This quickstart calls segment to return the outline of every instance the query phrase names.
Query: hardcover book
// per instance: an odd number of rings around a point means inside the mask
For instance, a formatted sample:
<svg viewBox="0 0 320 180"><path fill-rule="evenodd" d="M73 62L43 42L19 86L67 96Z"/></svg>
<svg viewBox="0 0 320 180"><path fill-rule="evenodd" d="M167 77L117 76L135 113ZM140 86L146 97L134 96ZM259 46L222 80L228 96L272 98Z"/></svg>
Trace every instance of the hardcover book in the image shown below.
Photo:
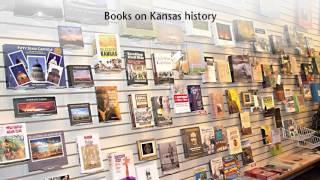
<svg viewBox="0 0 320 180"><path fill-rule="evenodd" d="M68 104L68 108L70 121L70 123L73 127L75 125L88 124L92 123L92 118L91 114L90 105L89 103L82 103L80 104Z"/></svg>
<svg viewBox="0 0 320 180"><path fill-rule="evenodd" d="M29 159L29 150L25 123L18 123L16 124L12 124L0 125L0 140L1 146L0 157L0 164L6 164L19 161L23 161Z"/></svg>
<svg viewBox="0 0 320 180"><path fill-rule="evenodd" d="M261 99L262 103L262 107L264 111L264 115L265 117L269 117L274 115L274 109L275 105L274 104L274 100L273 95L265 95L267 96L263 96Z"/></svg>
<svg viewBox="0 0 320 180"><path fill-rule="evenodd" d="M229 156L222 157L223 166L223 170L224 178L226 180L230 180L239 178L240 174L240 164L236 157L233 155L227 155Z"/></svg>
<svg viewBox="0 0 320 180"><path fill-rule="evenodd" d="M121 120L121 116L119 104L118 100L118 96L117 87L115 86L97 86L96 88L96 92L97 104L98 112L99 122L107 122L115 120Z"/></svg>
<svg viewBox="0 0 320 180"><path fill-rule="evenodd" d="M227 150L228 148L227 136L225 128L222 126L216 126L214 127L215 139L216 144L215 147L215 152L221 152Z"/></svg>
<svg viewBox="0 0 320 180"><path fill-rule="evenodd" d="M191 111L197 111L205 109L203 107L203 103L202 98L201 89L200 85L188 85L187 87L189 98L190 107Z"/></svg>
<svg viewBox="0 0 320 180"><path fill-rule="evenodd" d="M89 65L68 65L67 68L68 79L68 83L69 87L90 87L94 86L93 76L92 75L91 66Z"/></svg>
<svg viewBox="0 0 320 180"><path fill-rule="evenodd" d="M209 37L209 39L212 35L211 28L211 23L210 25L209 21L191 20L187 20L185 21L186 35L189 36L198 36Z"/></svg>
<svg viewBox="0 0 320 180"><path fill-rule="evenodd" d="M93 47L94 57L95 61L93 66L95 70L95 73L116 73L121 71L122 62L121 58L120 49L119 38L117 34L95 34L95 39L93 42Z"/></svg>
<svg viewBox="0 0 320 180"><path fill-rule="evenodd" d="M265 88L274 87L276 83L276 80L275 75L273 70L273 66L269 64L262 64L261 67L262 67L263 77L263 84L262 82L263 88Z"/></svg>
<svg viewBox="0 0 320 180"><path fill-rule="evenodd" d="M56 132L51 132L34 134L28 135L28 139L30 150L29 148L30 154L30 161L28 162L29 172L39 170L46 170L60 167L69 163L67 157L64 137L64 133L62 131L58 131Z"/></svg>
<svg viewBox="0 0 320 180"><path fill-rule="evenodd" d="M303 84L307 84L312 81L314 80L313 69L311 64L302 63L301 66L301 77Z"/></svg>
<svg viewBox="0 0 320 180"><path fill-rule="evenodd" d="M110 153L108 156L109 166L111 173L112 180L118 180L122 179L133 180L137 179L136 177L136 173L135 169L133 152L130 150L126 150L128 151L121 151Z"/></svg>
<svg viewBox="0 0 320 180"><path fill-rule="evenodd" d="M148 94L132 94L128 95L128 100L130 112L132 123L133 128L141 128L152 127L154 126L154 122L152 112L153 114L152 109Z"/></svg>
<svg viewBox="0 0 320 180"><path fill-rule="evenodd" d="M249 61L249 56L247 55L234 55L228 57L232 80L234 82L244 82L244 83L253 81L252 80L252 74L251 65Z"/></svg>
<svg viewBox="0 0 320 180"><path fill-rule="evenodd" d="M231 89L227 89L226 91L227 105L228 103L229 114L237 113L242 112L240 101L238 94L238 91L235 89L229 88Z"/></svg>
<svg viewBox="0 0 320 180"><path fill-rule="evenodd" d="M270 45L268 37L265 29L259 28L255 28L255 41L253 43L253 50L256 52L265 53L269 53L270 51Z"/></svg>
<svg viewBox="0 0 320 180"><path fill-rule="evenodd" d="M217 78L220 83L225 83L232 82L231 72L230 71L230 67L228 61L222 60L218 60L216 61L217 73Z"/></svg>
<svg viewBox="0 0 320 180"><path fill-rule="evenodd" d="M60 47L55 47L33 46L25 45L3 44L3 55L5 68L6 80L6 87L11 89L24 88L31 88L62 87L66 87L66 79L64 69L64 61L63 52Z"/></svg>
<svg viewBox="0 0 320 180"><path fill-rule="evenodd" d="M147 75L147 71L145 57L145 53L142 51L131 51L128 50L124 51L125 60L126 60L125 66L126 68L127 84L130 85L147 85L148 83Z"/></svg>
<svg viewBox="0 0 320 180"><path fill-rule="evenodd" d="M306 108L304 98L302 95L296 95L294 96L293 96L295 107L296 112L302 112L306 111Z"/></svg>
<svg viewBox="0 0 320 180"><path fill-rule="evenodd" d="M77 136L77 145L79 153L80 163L81 169L81 173L92 173L103 170L104 166L103 159L100 146L100 142L99 135L97 134L89 134L87 135Z"/></svg>
<svg viewBox="0 0 320 180"><path fill-rule="evenodd" d="M275 35L269 35L270 44L271 48L273 54L281 54L284 50L283 38L281 36Z"/></svg>
<svg viewBox="0 0 320 180"><path fill-rule="evenodd" d="M169 98L168 96L154 96L156 97L151 97L152 106L154 119L156 126L161 126L172 125L172 118L170 105Z"/></svg>
<svg viewBox="0 0 320 180"><path fill-rule="evenodd" d="M206 63L206 67L205 71L202 75L202 82L205 83L213 83L217 82L216 71L216 64L214 60L214 57L204 57L204 59Z"/></svg>
<svg viewBox="0 0 320 180"><path fill-rule="evenodd" d="M271 127L268 125L263 125L260 127L262 139L263 144L271 144L272 140L271 142L272 139L270 138L272 137L271 134Z"/></svg>
<svg viewBox="0 0 320 180"><path fill-rule="evenodd" d="M157 163L154 161L143 164L140 164L135 167L137 176L137 179L142 180L160 180L158 170Z"/></svg>
<svg viewBox="0 0 320 180"><path fill-rule="evenodd" d="M233 28L232 23L223 22L219 21L215 21L213 25L214 39L214 44L218 46L233 46L235 43L235 41L233 33Z"/></svg>
<svg viewBox="0 0 320 180"><path fill-rule="evenodd" d="M240 135L238 127L230 127L226 129L227 133L228 140L229 146L229 154L232 155L237 154L242 152L242 148L241 144Z"/></svg>
<svg viewBox="0 0 320 180"><path fill-rule="evenodd" d="M312 2L309 1L297 0L297 22L300 27L305 28L312 28L312 12L313 6Z"/></svg>
<svg viewBox="0 0 320 180"><path fill-rule="evenodd" d="M171 142L163 143L158 144L159 151L159 155L161 166L162 171L172 171L170 170L176 169L180 167L179 162L178 154L177 151L176 142L174 141Z"/></svg>
<svg viewBox="0 0 320 180"><path fill-rule="evenodd" d="M203 51L202 53L199 47L187 47L186 50L185 55L186 53L186 59L188 63L189 71L188 75L200 75L205 72L205 62L203 56Z"/></svg>
<svg viewBox="0 0 320 180"><path fill-rule="evenodd" d="M173 61L170 53L154 53L150 56L152 57L152 62L154 78L154 81L156 85L168 83L174 83L174 74L172 70L173 66Z"/></svg>
<svg viewBox="0 0 320 180"><path fill-rule="evenodd" d="M316 83L311 83L310 85L312 97L312 101L315 102L319 102L320 100L320 84Z"/></svg>
<svg viewBox="0 0 320 180"><path fill-rule="evenodd" d="M242 161L244 166L254 162L251 146L250 141L248 140L244 141L242 141Z"/></svg>
<svg viewBox="0 0 320 180"><path fill-rule="evenodd" d="M58 26L59 41L62 48L79 49L84 47L83 37L82 34L82 30L80 26L79 27L73 26Z"/></svg>
<svg viewBox="0 0 320 180"><path fill-rule="evenodd" d="M304 84L303 87L303 95L306 100L311 100L312 98L312 96L311 85L315 83L311 83L310 85L308 84Z"/></svg>
<svg viewBox="0 0 320 180"><path fill-rule="evenodd" d="M208 179L207 170L206 166L200 166L202 167L198 167L194 169L195 176L195 180L199 180Z"/></svg>
<svg viewBox="0 0 320 180"><path fill-rule="evenodd" d="M36 115L48 115L57 114L57 110L56 101L55 97L30 97L26 98L14 98L13 101L14 110L15 116L16 118L21 117L28 117Z"/></svg>
<svg viewBox="0 0 320 180"><path fill-rule="evenodd" d="M184 113L191 112L189 101L189 98L187 89L184 85L175 83L173 87L173 91L174 107L175 113Z"/></svg>
<svg viewBox="0 0 320 180"><path fill-rule="evenodd" d="M243 135L251 135L252 133L252 131L250 119L250 113L248 112L243 112L241 113L240 113L241 129L242 136Z"/></svg>
<svg viewBox="0 0 320 180"><path fill-rule="evenodd" d="M220 157L215 158L210 160L210 164L211 176L213 180L223 180L223 167L222 158Z"/></svg>
<svg viewBox="0 0 320 180"><path fill-rule="evenodd" d="M254 28L253 27L253 23L252 21L242 20L234 20L233 23L234 32L235 32L236 41L248 41L250 42L254 40L255 36Z"/></svg>
<svg viewBox="0 0 320 180"><path fill-rule="evenodd" d="M204 127L200 127L201 137L203 148L205 153L209 154L213 154L215 151L215 136L214 129L213 127L203 126Z"/></svg>
<svg viewBox="0 0 320 180"><path fill-rule="evenodd" d="M222 91L216 91L209 94L209 101L213 118L219 118L224 117L224 110L225 112L224 103L224 96Z"/></svg>
<svg viewBox="0 0 320 180"><path fill-rule="evenodd" d="M185 158L194 157L196 157L202 155L204 152L203 147L201 142L201 138L200 131L199 127L194 127L192 128L188 128L182 129L180 130L182 138L183 146L184 150Z"/></svg>

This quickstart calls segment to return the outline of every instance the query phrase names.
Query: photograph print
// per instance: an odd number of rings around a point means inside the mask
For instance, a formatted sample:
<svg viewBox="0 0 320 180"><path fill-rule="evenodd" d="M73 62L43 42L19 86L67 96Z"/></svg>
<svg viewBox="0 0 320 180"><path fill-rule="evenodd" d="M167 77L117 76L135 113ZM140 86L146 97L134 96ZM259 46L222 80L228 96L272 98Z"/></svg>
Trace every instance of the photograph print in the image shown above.
<svg viewBox="0 0 320 180"><path fill-rule="evenodd" d="M252 80L252 71L251 66L249 62L249 57L246 55L238 55L234 56L229 56L230 66L232 66L233 72L232 70L233 78L234 82L251 82Z"/></svg>
<svg viewBox="0 0 320 180"><path fill-rule="evenodd" d="M84 46L83 40L82 31L81 27L67 26L58 26L58 29L60 46L64 48L83 48Z"/></svg>
<svg viewBox="0 0 320 180"><path fill-rule="evenodd" d="M156 143L154 139L149 139L151 140L145 140L137 141L139 156L139 160L153 160L157 158L157 152Z"/></svg>
<svg viewBox="0 0 320 180"><path fill-rule="evenodd" d="M159 150L160 159L162 171L167 171L175 169L180 167L179 162L177 150L176 143L177 142L173 141L171 142L170 142L158 144Z"/></svg>
<svg viewBox="0 0 320 180"><path fill-rule="evenodd" d="M46 81L46 71L47 73L46 57L44 56L27 56L28 71L29 75L30 76L32 81L37 82L42 82Z"/></svg>
<svg viewBox="0 0 320 180"><path fill-rule="evenodd" d="M55 97L30 97L28 98L15 98L13 99L13 103L15 115L15 117L23 117L30 116L38 114L56 114L57 112L56 102Z"/></svg>
<svg viewBox="0 0 320 180"><path fill-rule="evenodd" d="M220 23L216 23L216 26L218 34L218 38L222 40L231 41L232 41L232 38L231 29L229 25Z"/></svg>
<svg viewBox="0 0 320 180"><path fill-rule="evenodd" d="M58 54L52 53L54 52L49 52L48 57L47 55L47 59L46 63L47 61L47 65L48 69L51 65L55 65L59 66L61 62L62 58L62 56Z"/></svg>
<svg viewBox="0 0 320 180"><path fill-rule="evenodd" d="M8 54L8 56L13 66L14 65L18 64L22 64L26 67L24 68L27 68L27 63L26 58L22 50L19 50Z"/></svg>
<svg viewBox="0 0 320 180"><path fill-rule="evenodd" d="M48 72L47 81L55 85L59 86L63 71L63 67L57 65L51 64L48 69Z"/></svg>
<svg viewBox="0 0 320 180"><path fill-rule="evenodd" d="M85 103L81 104L68 104L68 106L70 122L72 126L75 125L83 124L92 123L92 119L91 115L90 104L88 103Z"/></svg>
<svg viewBox="0 0 320 180"><path fill-rule="evenodd" d="M14 65L9 67L11 74L13 77L18 87L19 86L23 86L31 82L30 78L25 68L27 68L22 64L16 64L18 65Z"/></svg>

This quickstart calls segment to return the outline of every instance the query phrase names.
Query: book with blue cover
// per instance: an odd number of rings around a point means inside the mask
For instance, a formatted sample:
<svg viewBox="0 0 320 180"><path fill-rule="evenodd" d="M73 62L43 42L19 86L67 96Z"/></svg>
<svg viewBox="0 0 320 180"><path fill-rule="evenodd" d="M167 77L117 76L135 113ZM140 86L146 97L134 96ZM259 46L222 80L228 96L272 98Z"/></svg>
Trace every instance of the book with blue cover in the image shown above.
<svg viewBox="0 0 320 180"><path fill-rule="evenodd" d="M311 83L310 85L312 97L312 101L315 102L319 102L320 100L320 92L319 90L320 84L316 83Z"/></svg>

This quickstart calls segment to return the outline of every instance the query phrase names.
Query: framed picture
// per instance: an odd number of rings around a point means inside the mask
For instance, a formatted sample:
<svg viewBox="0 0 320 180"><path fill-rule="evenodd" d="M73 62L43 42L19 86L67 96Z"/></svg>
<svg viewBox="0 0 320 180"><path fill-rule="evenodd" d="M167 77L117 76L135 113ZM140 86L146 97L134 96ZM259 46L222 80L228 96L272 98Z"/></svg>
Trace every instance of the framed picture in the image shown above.
<svg viewBox="0 0 320 180"><path fill-rule="evenodd" d="M252 99L252 94L249 92L242 92L242 97L243 105L246 106L251 106L253 102Z"/></svg>
<svg viewBox="0 0 320 180"><path fill-rule="evenodd" d="M47 69L46 60L46 56L41 56L29 55L31 56L27 56L28 72L30 77L33 82L42 82L46 81L46 75Z"/></svg>
<svg viewBox="0 0 320 180"><path fill-rule="evenodd" d="M56 101L55 97L29 97L27 98L14 98L13 101L15 117L27 117L35 115L44 115L57 114L57 110Z"/></svg>
<svg viewBox="0 0 320 180"><path fill-rule="evenodd" d="M69 87L91 87L94 85L93 76L92 78L91 66L87 65L68 65L67 68L68 77Z"/></svg>
<svg viewBox="0 0 320 180"><path fill-rule="evenodd" d="M152 160L157 159L157 152L156 143L155 139L151 139L149 140L145 140L137 141L138 150L139 154L139 160Z"/></svg>
<svg viewBox="0 0 320 180"><path fill-rule="evenodd" d="M91 115L90 104L88 103L83 103L81 104L68 104L68 109L69 113L70 123L72 126L75 125L83 124L92 123L92 119Z"/></svg>
<svg viewBox="0 0 320 180"><path fill-rule="evenodd" d="M22 86L26 85L31 82L31 81L27 72L24 65L22 64L19 64L11 66L9 68L14 80L18 86Z"/></svg>

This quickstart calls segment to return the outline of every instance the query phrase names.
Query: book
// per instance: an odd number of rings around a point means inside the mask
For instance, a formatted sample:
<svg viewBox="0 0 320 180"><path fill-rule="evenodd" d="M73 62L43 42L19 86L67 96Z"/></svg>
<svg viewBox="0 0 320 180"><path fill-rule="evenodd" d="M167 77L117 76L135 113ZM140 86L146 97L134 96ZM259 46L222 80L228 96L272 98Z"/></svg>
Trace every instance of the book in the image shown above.
<svg viewBox="0 0 320 180"><path fill-rule="evenodd" d="M261 111L261 107L259 101L258 95L257 94L257 90L256 93L252 95L253 102L253 106L250 107L250 112L260 112Z"/></svg>
<svg viewBox="0 0 320 180"><path fill-rule="evenodd" d="M170 53L154 53L151 55L152 61L153 71L154 77L154 81L156 85L168 83L173 83L174 81L174 74L172 70L173 66L173 61Z"/></svg>
<svg viewBox="0 0 320 180"><path fill-rule="evenodd" d="M224 151L228 149L227 136L227 134L225 128L222 126L216 126L214 127L215 139L216 144L215 147L215 152L220 152Z"/></svg>
<svg viewBox="0 0 320 180"><path fill-rule="evenodd" d="M271 142L272 144L276 144L281 143L281 139L282 141L281 137L282 133L280 128L273 128L271 131Z"/></svg>
<svg viewBox="0 0 320 180"><path fill-rule="evenodd" d="M90 124L92 123L92 119L90 105L89 103L81 103L79 104L67 104L68 108L70 123L73 127L75 125Z"/></svg>
<svg viewBox="0 0 320 180"><path fill-rule="evenodd" d="M201 166L194 169L195 179L195 180L199 180L208 179L207 170L206 166Z"/></svg>
<svg viewBox="0 0 320 180"><path fill-rule="evenodd" d="M135 51L125 50L124 53L125 58L126 62L125 64L127 80L127 84L130 85L146 85L148 84L147 71L146 65L145 54L143 51Z"/></svg>
<svg viewBox="0 0 320 180"><path fill-rule="evenodd" d="M319 87L320 89L320 84L316 83L311 83L310 86L312 97L312 101L315 102L319 102L320 100L320 91Z"/></svg>
<svg viewBox="0 0 320 180"><path fill-rule="evenodd" d="M284 131L284 136L294 137L294 136L298 135L298 131L295 121L292 119L287 119L282 121L283 127L286 131Z"/></svg>
<svg viewBox="0 0 320 180"><path fill-rule="evenodd" d="M304 38L305 40L305 44L306 56L309 57L313 57L314 55L315 50L314 47L313 39L310 37L305 36Z"/></svg>
<svg viewBox="0 0 320 180"><path fill-rule="evenodd" d="M126 179L131 180L135 180L136 178L136 173L135 169L133 152L130 150L126 150L128 151L121 151L110 153L108 154L109 168L111 172L111 176L112 180Z"/></svg>
<svg viewBox="0 0 320 180"><path fill-rule="evenodd" d="M294 99L293 96L288 97L286 98L285 107L285 111L289 113L296 112L295 107Z"/></svg>
<svg viewBox="0 0 320 180"><path fill-rule="evenodd" d="M155 24L156 34L156 38L157 42L165 44L182 44L184 41L184 34L182 24L182 22L173 21L175 22L167 21L163 21L165 22L160 21Z"/></svg>
<svg viewBox="0 0 320 180"><path fill-rule="evenodd" d="M175 113L184 113L191 112L191 108L190 108L188 92L187 88L183 85L181 84L175 83L173 87L173 93L174 107Z"/></svg>
<svg viewBox="0 0 320 180"><path fill-rule="evenodd" d="M252 133L252 131L250 119L250 113L248 112L241 112L240 115L241 127L241 131L242 135L251 135Z"/></svg>
<svg viewBox="0 0 320 180"><path fill-rule="evenodd" d="M225 22L219 21L215 21L213 25L213 32L214 44L218 46L231 46L235 45L235 41L233 33L233 28L232 23Z"/></svg>
<svg viewBox="0 0 320 180"><path fill-rule="evenodd" d="M222 91L215 91L209 94L209 101L211 109L211 111L213 118L219 118L224 117L225 113L223 112L225 111L224 104L224 96Z"/></svg>
<svg viewBox="0 0 320 180"><path fill-rule="evenodd" d="M95 73L117 73L121 71L122 71L122 62L121 58L120 49L119 38L117 34L107 34L97 33L93 42L94 61L94 65L93 66L95 70Z"/></svg>
<svg viewBox="0 0 320 180"><path fill-rule="evenodd" d="M222 157L223 166L223 170L224 178L226 180L230 180L239 178L240 174L240 164L236 157L233 155L230 155Z"/></svg>
<svg viewBox="0 0 320 180"><path fill-rule="evenodd" d="M159 151L159 155L161 167L162 171L170 171L176 169L180 167L178 155L177 150L176 143L177 142L174 141L170 142L162 143L158 144Z"/></svg>
<svg viewBox="0 0 320 180"><path fill-rule="evenodd" d="M263 75L262 70L261 61L258 60L254 58L252 58L251 61L250 65L251 63L252 77L252 82L263 82Z"/></svg>
<svg viewBox="0 0 320 180"><path fill-rule="evenodd" d="M296 112L305 112L306 110L306 108L304 98L302 95L295 95L293 96L295 107Z"/></svg>
<svg viewBox="0 0 320 180"><path fill-rule="evenodd" d="M0 125L0 141L1 145L0 152L0 164L6 164L15 162L22 161L29 159L29 151L27 135L26 128L26 124L24 123L18 123L14 124L10 124Z"/></svg>
<svg viewBox="0 0 320 180"><path fill-rule="evenodd" d="M58 31L60 47L68 49L68 48L73 49L79 49L84 47L83 37L82 32L81 26L58 26Z"/></svg>
<svg viewBox="0 0 320 180"><path fill-rule="evenodd" d="M320 75L320 56L319 55L315 55L317 56L312 57L312 64L314 68L314 70L312 71L316 72L314 73Z"/></svg>
<svg viewBox="0 0 320 180"><path fill-rule="evenodd" d="M282 128L282 122L281 113L281 109L279 108L275 108L275 116L274 121L275 119L275 124L276 128Z"/></svg>
<svg viewBox="0 0 320 180"><path fill-rule="evenodd" d="M28 97L26 98L13 98L14 113L16 118L29 117L39 115L52 115L57 114L57 110L56 99L55 97Z"/></svg>
<svg viewBox="0 0 320 180"><path fill-rule="evenodd" d="M271 144L271 139L272 141L271 136L272 138L271 133L271 127L268 125L263 125L260 127L262 139L263 144Z"/></svg>
<svg viewBox="0 0 320 180"><path fill-rule="evenodd" d="M312 28L312 13L313 5L312 3L308 1L298 0L297 3L297 22L300 27L308 29L308 28Z"/></svg>
<svg viewBox="0 0 320 180"><path fill-rule="evenodd" d="M290 59L290 56L288 55L281 55L280 62L281 73L285 75L289 75L292 74Z"/></svg>
<svg viewBox="0 0 320 180"><path fill-rule="evenodd" d="M301 77L303 84L307 84L312 81L314 80L313 69L311 64L303 63L301 65Z"/></svg>
<svg viewBox="0 0 320 180"><path fill-rule="evenodd" d="M133 128L140 128L153 127L155 123L154 122L152 109L148 94L129 94L128 96L128 100L131 118Z"/></svg>
<svg viewBox="0 0 320 180"><path fill-rule="evenodd" d="M252 21L242 20L233 20L233 27L235 35L236 42L237 41L248 41L250 42L254 40L255 36L254 28L253 27L253 23Z"/></svg>
<svg viewBox="0 0 320 180"><path fill-rule="evenodd" d="M297 44L294 51L295 51L295 54L299 56L306 57L307 57L307 49L305 39L306 36L305 35L303 32L296 32L296 38Z"/></svg>
<svg viewBox="0 0 320 180"><path fill-rule="evenodd" d="M251 82L252 80L252 73L251 66L249 60L249 56L247 55L233 55L228 57L231 74L232 80L232 82Z"/></svg>
<svg viewBox="0 0 320 180"><path fill-rule="evenodd" d="M264 115L265 117L269 117L274 115L274 108L275 108L273 95L265 95L267 96L263 96L261 99L262 104L262 108L264 111Z"/></svg>
<svg viewBox="0 0 320 180"><path fill-rule="evenodd" d="M272 53L275 54L281 54L284 50L283 38L281 36L275 35L269 35L269 39Z"/></svg>
<svg viewBox="0 0 320 180"><path fill-rule="evenodd" d="M77 136L77 145L79 153L80 164L81 168L81 173L92 173L103 170L104 168L103 158L101 152L100 142L99 135L97 134L89 134L85 135Z"/></svg>
<svg viewBox="0 0 320 180"><path fill-rule="evenodd" d="M213 154L215 151L215 137L214 128L212 127L207 126L204 126L200 127L201 138L203 147L205 153L209 154Z"/></svg>
<svg viewBox="0 0 320 180"><path fill-rule="evenodd" d="M220 83L225 83L232 82L232 80L230 68L228 61L222 60L218 60L216 61L217 73L217 78Z"/></svg>
<svg viewBox="0 0 320 180"><path fill-rule="evenodd" d="M289 56L290 63L291 67L291 73L295 75L298 75L299 73L299 68L296 57L292 56Z"/></svg>
<svg viewBox="0 0 320 180"><path fill-rule="evenodd" d="M304 84L303 87L303 93L302 93L305 99L307 100L311 100L312 98L311 84L313 84L312 82L309 86L309 84Z"/></svg>
<svg viewBox="0 0 320 180"><path fill-rule="evenodd" d="M229 114L237 113L242 112L240 101L237 90L231 88L226 90L226 96L229 112Z"/></svg>
<svg viewBox="0 0 320 180"><path fill-rule="evenodd" d="M238 127L230 127L226 129L227 133L228 140L229 146L229 154L231 155L238 154L242 152L242 148L241 144L240 135Z"/></svg>
<svg viewBox="0 0 320 180"><path fill-rule="evenodd" d="M160 180L158 170L157 163L154 161L143 164L140 164L135 167L137 176L137 179L142 180Z"/></svg>
<svg viewBox="0 0 320 180"><path fill-rule="evenodd" d="M57 131L55 132L50 132L33 134L29 134L28 137L30 157L30 161L28 163L29 172L39 170L45 170L57 168L62 166L68 164L68 159L67 157L65 144L64 133L63 131Z"/></svg>
<svg viewBox="0 0 320 180"><path fill-rule="evenodd" d="M218 158L211 159L210 162L210 166L211 176L213 180L223 180L223 167L222 158L220 157L216 157Z"/></svg>
<svg viewBox="0 0 320 180"><path fill-rule="evenodd" d="M216 71L216 64L214 60L214 57L204 57L204 61L206 62L206 66L205 71L202 75L202 82L205 83L213 83L217 82Z"/></svg>
<svg viewBox="0 0 320 180"><path fill-rule="evenodd" d="M186 20L185 23L185 29L186 33L184 33L188 36L198 36L209 37L209 39L212 35L211 30L211 23L210 25L209 21L195 20Z"/></svg>
<svg viewBox="0 0 320 180"><path fill-rule="evenodd" d="M169 98L168 96L154 96L156 97L151 97L152 107L153 111L153 115L156 127L157 126L161 126L172 125L172 118L170 105Z"/></svg>
<svg viewBox="0 0 320 180"><path fill-rule="evenodd" d="M23 45L7 44L3 44L3 56L5 69L6 81L6 87L9 89L19 89L38 88L49 88L66 87L66 80L64 66L64 59L63 52L62 48L58 47L35 46Z"/></svg>
<svg viewBox="0 0 320 180"><path fill-rule="evenodd" d="M283 84L276 84L276 86L274 90L275 96L278 101L284 101L285 99L285 94Z"/></svg>
<svg viewBox="0 0 320 180"><path fill-rule="evenodd" d="M188 63L189 70L188 73L190 75L200 75L205 72L205 64L206 64L203 57L203 51L202 53L199 47L187 47L186 50L185 54L186 60Z"/></svg>
<svg viewBox="0 0 320 180"><path fill-rule="evenodd" d="M185 158L194 157L196 157L202 155L204 152L203 147L201 142L201 138L200 131L199 127L194 127L190 128L185 128L180 130L180 134L181 132L183 146Z"/></svg>
<svg viewBox="0 0 320 180"><path fill-rule="evenodd" d="M97 104L98 112L99 122L107 122L117 120L121 120L121 116L119 104L118 99L118 94L117 87L115 86L96 86L95 90L96 92Z"/></svg>
<svg viewBox="0 0 320 180"><path fill-rule="evenodd" d="M256 52L265 53L269 53L270 51L270 45L266 30L261 28L256 28L254 29L255 35L255 41L253 43L253 50Z"/></svg>
<svg viewBox="0 0 320 180"><path fill-rule="evenodd" d="M191 112L195 111L204 110L202 98L201 89L200 85L188 85L187 87L189 99L190 106Z"/></svg>
<svg viewBox="0 0 320 180"><path fill-rule="evenodd" d="M246 140L241 142L242 144L242 155L241 153L243 165L247 165L254 162L251 146L251 145L249 140Z"/></svg>
<svg viewBox="0 0 320 180"><path fill-rule="evenodd" d="M296 27L291 25L284 25L284 35L287 46L287 47L291 47L295 48L297 45L296 29Z"/></svg>
<svg viewBox="0 0 320 180"><path fill-rule="evenodd" d="M68 65L67 68L68 79L68 83L69 87L90 87L94 86L93 76L92 75L91 66L89 65Z"/></svg>
<svg viewBox="0 0 320 180"><path fill-rule="evenodd" d="M253 98L253 91L250 90L246 92L241 92L242 102L243 106L246 107L252 107L250 106L254 105Z"/></svg>
<svg viewBox="0 0 320 180"><path fill-rule="evenodd" d="M267 171L262 168L258 167L254 168L250 170L245 171L244 174L246 176L263 180L271 179L275 177L276 177L277 173L273 172L271 172Z"/></svg>
<svg viewBox="0 0 320 180"><path fill-rule="evenodd" d="M275 75L273 70L273 66L269 64L263 64L261 65L262 69L263 79L263 84L262 82L263 88L265 88L274 87L276 83Z"/></svg>

